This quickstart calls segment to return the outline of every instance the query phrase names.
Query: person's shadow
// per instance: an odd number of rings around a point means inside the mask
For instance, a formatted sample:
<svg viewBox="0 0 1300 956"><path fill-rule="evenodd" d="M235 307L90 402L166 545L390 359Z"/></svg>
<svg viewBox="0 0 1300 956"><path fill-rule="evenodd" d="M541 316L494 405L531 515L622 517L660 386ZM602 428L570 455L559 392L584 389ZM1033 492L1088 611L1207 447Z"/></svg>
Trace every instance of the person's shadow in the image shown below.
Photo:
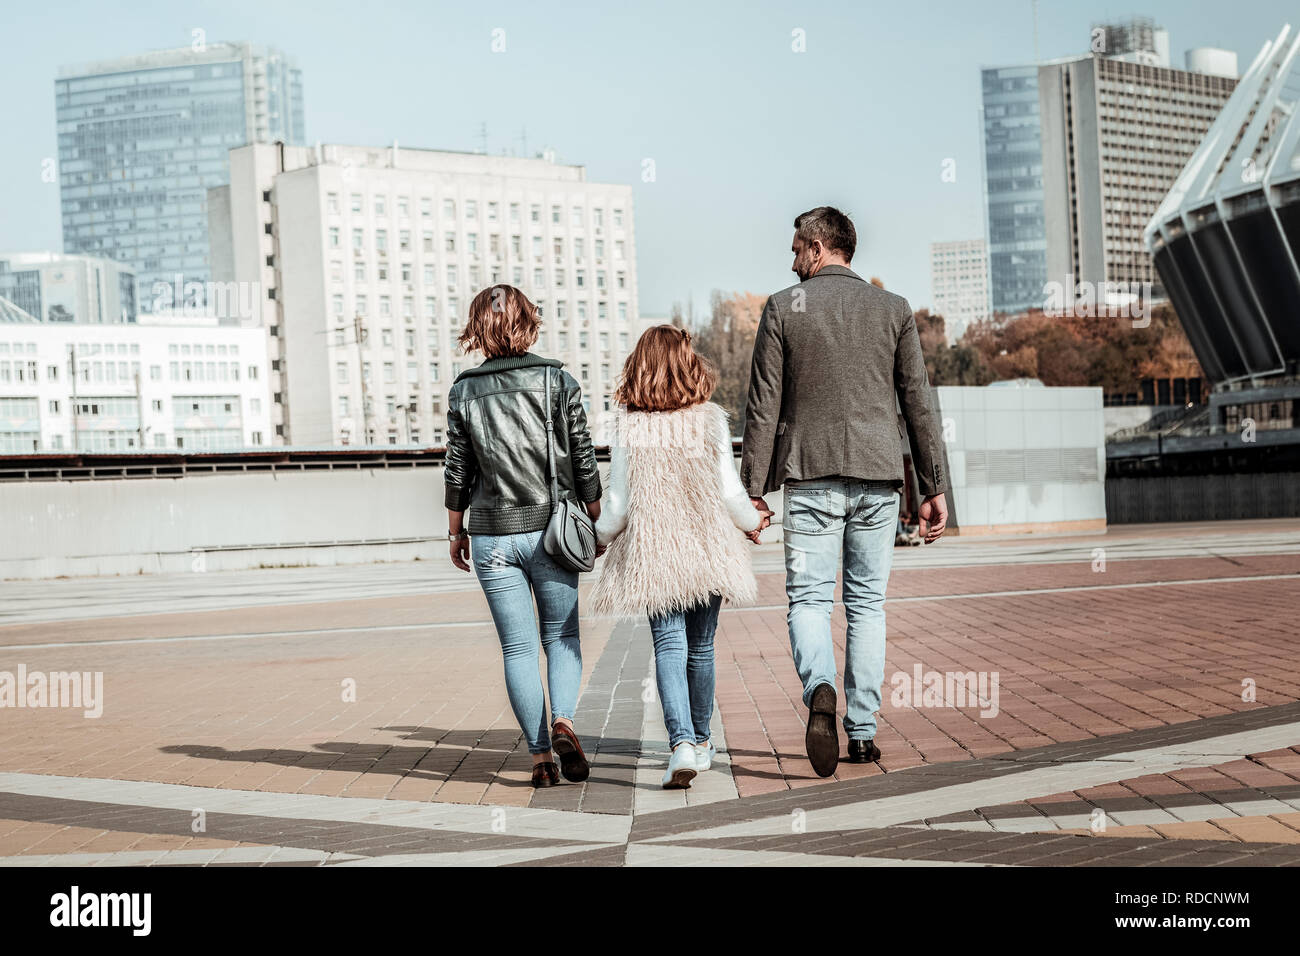
<svg viewBox="0 0 1300 956"><path fill-rule="evenodd" d="M442 781L455 777L457 781L518 787L532 787L527 773L532 763L519 731L503 729L447 729L418 726L391 726L376 729L396 733L412 745L331 741L314 744L311 750L278 748L229 749L218 746L180 743L160 747L160 752L185 755L199 759L267 764L306 769L385 774L396 776ZM640 754L641 741L621 738L592 739L580 734L584 748L598 767L598 754ZM520 771L513 779L502 775L502 771ZM626 785L624 781L612 779L608 783Z"/></svg>

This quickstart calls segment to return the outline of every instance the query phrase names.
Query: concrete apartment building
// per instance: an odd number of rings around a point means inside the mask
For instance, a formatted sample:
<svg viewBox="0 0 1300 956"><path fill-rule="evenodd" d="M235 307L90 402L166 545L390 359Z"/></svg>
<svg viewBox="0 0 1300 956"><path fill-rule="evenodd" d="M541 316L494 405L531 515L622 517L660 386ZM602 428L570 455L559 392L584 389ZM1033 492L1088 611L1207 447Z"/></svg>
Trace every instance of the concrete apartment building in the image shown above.
<svg viewBox="0 0 1300 956"><path fill-rule="evenodd" d="M1167 297L1144 243L1144 229L1236 86L1235 57L1222 51L1188 51L1188 64L1232 70L1232 76L1172 68L1165 63L1094 55L1039 67L1039 82L1047 281L1088 283L1099 289L1105 284L1138 292L1149 282L1153 298Z"/></svg>
<svg viewBox="0 0 1300 956"><path fill-rule="evenodd" d="M1043 63L992 68L982 70L985 197L991 310L1012 315L1045 305L1047 282L1153 283L1153 296L1164 295L1142 240L1143 229L1235 86L1236 54L1211 48L1188 50L1183 71L1170 66L1168 33L1146 17L1093 26L1089 53Z"/></svg>
<svg viewBox="0 0 1300 956"><path fill-rule="evenodd" d="M230 152L230 185L209 191L209 215L215 279L261 290L262 320L269 332L276 443L299 445L443 444L447 392L459 372L481 360L461 353L455 342L474 293L497 281L522 288L543 309L543 332L536 351L561 359L582 385L594 431L612 408L613 385L638 327L632 191L629 186L587 182L584 167L557 163L551 157L521 158L396 147L251 145Z"/></svg>
<svg viewBox="0 0 1300 956"><path fill-rule="evenodd" d="M945 319L945 332L949 344L957 343L969 325L989 317L988 262L985 242L982 238L931 243L931 310Z"/></svg>
<svg viewBox="0 0 1300 956"><path fill-rule="evenodd" d="M234 449L269 444L271 432L265 330L219 326L214 318L203 324L155 324L144 315L140 324L0 323L0 454L19 454L37 451L76 451L101 452L168 449L199 450Z"/></svg>

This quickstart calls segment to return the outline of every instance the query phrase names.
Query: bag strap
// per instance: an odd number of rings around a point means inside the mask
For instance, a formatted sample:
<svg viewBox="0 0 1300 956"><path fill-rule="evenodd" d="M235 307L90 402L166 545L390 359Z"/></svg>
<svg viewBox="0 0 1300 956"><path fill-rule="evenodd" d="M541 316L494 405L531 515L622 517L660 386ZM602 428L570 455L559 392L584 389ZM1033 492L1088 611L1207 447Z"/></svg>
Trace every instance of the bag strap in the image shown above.
<svg viewBox="0 0 1300 956"><path fill-rule="evenodd" d="M545 383L545 421L547 437L547 465L548 471L550 503L553 512L557 506L559 496L555 457L554 429L551 396L551 366L546 366L544 371Z"/></svg>

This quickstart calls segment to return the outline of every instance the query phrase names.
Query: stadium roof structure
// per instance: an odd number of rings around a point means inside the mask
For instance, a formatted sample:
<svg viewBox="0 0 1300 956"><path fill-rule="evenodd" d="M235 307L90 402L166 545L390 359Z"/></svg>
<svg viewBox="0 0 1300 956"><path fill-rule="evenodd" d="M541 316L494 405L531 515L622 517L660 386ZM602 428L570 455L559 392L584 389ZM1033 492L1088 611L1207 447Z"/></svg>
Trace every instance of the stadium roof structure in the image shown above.
<svg viewBox="0 0 1300 956"><path fill-rule="evenodd" d="M1145 231L1145 242L1206 376L1219 385L1295 375L1300 368L1300 40L1288 25L1261 49L1175 182Z"/></svg>

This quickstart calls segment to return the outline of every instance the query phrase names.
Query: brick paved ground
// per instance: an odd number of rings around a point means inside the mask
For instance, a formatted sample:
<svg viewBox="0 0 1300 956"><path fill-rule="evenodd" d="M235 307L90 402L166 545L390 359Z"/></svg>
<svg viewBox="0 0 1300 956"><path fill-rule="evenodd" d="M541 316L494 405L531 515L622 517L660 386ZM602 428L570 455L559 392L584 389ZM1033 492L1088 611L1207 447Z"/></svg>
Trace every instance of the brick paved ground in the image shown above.
<svg viewBox="0 0 1300 956"><path fill-rule="evenodd" d="M507 865L713 862L876 864L891 861L962 863L1299 863L1300 852L1300 667L1295 610L1300 604L1300 522L1155 528L1016 543L962 540L898 552L889 593L889 645L878 765L843 765L830 782L814 776L803 752L804 711L787 641L779 546L762 548L759 607L724 611L719 629L717 711L726 748L717 768L686 793L666 794L655 785L667 754L656 702L645 700L654 673L645 623L583 620L584 690L576 720L594 764L590 781L535 793L527 784L528 759L504 695L498 646L479 593L440 574L437 590L411 593L418 565L365 568L364 583L331 597L322 571L273 572L275 604L255 574L25 584L0 623L0 671L103 671L104 716L89 720L73 709L0 708L0 861L14 863L491 863ZM890 700L891 677L921 671L998 673L997 707L904 707ZM832 620L842 657L843 609Z"/></svg>

